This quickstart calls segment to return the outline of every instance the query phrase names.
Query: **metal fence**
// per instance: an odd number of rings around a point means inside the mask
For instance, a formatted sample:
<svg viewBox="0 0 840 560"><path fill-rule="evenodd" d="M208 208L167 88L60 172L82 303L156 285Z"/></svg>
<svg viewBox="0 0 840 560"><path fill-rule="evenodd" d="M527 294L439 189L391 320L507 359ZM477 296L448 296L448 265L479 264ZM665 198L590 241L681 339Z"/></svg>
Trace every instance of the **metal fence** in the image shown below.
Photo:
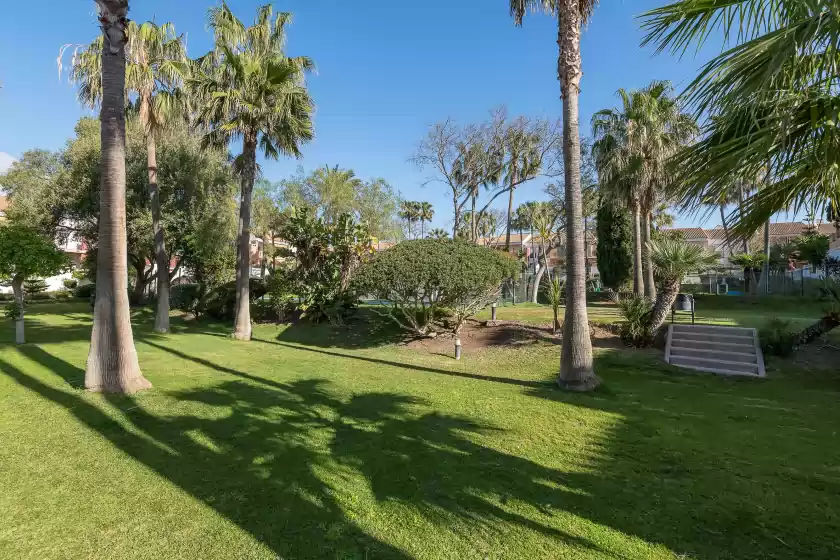
<svg viewBox="0 0 840 560"><path fill-rule="evenodd" d="M807 267L791 271L771 270L768 276L766 290L762 281L762 271L758 270L747 272L737 267L720 268L712 272L700 275L691 275L685 278L680 291L687 293L727 295L735 296L744 295L765 296L763 295L819 298L822 294L822 290L827 284L840 281L840 263L831 262L821 267ZM532 269L521 274L518 279L507 283L502 287L501 305L510 305L532 301L535 273ZM588 291L600 291L597 276L588 287ZM564 279L565 270L561 267L552 270L552 274L559 274ZM547 299L540 293L537 298L540 303L548 303ZM545 288L540 286L540 292Z"/></svg>

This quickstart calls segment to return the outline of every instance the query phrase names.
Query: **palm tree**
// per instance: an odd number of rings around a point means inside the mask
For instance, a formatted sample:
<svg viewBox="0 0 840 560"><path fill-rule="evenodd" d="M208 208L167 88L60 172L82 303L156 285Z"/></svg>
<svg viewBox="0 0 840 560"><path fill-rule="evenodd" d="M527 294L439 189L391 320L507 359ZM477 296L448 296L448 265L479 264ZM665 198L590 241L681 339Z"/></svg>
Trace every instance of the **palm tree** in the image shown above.
<svg viewBox="0 0 840 560"><path fill-rule="evenodd" d="M762 168L769 167L767 185L744 201L743 213L733 213L733 232L746 239L777 212L785 210L800 211L815 202L821 207L837 193L837 170L840 163L840 132L836 125L836 73L840 23L834 3L828 0L805 2L794 0L742 0L738 2L698 2L694 0L679 0L644 14L646 33L644 42L678 53L701 47L710 36L735 44L706 64L684 94L696 115L712 115L704 129L704 139L677 156L674 162L680 176L682 202L688 206L719 198L730 186L732 176L756 176Z"/></svg>
<svg viewBox="0 0 840 560"><path fill-rule="evenodd" d="M655 334L665 321L674 303L679 292L682 280L688 273L700 273L712 268L718 264L719 254L699 246L690 244L679 238L666 237L659 240L649 242L652 265L660 282L660 289L651 314L650 333Z"/></svg>
<svg viewBox="0 0 840 560"><path fill-rule="evenodd" d="M445 230L441 228L436 228L428 231L428 238L441 240L449 238L449 233Z"/></svg>
<svg viewBox="0 0 840 560"><path fill-rule="evenodd" d="M274 18L272 7L268 5L259 8L253 25L247 28L224 3L209 10L209 25L215 35L215 48L196 63L190 83L198 103L196 123L206 131L205 144L225 147L236 139L242 138L242 151L235 161L241 184L237 250L235 322L233 338L248 341L251 335L249 282L250 274L251 197L257 173L257 148L268 158L278 159L281 154L301 158L300 146L314 137L312 120L313 102L306 88L305 76L313 67L312 61L304 57L290 58L284 55L285 27L291 20L291 13L278 13Z"/></svg>
<svg viewBox="0 0 840 560"><path fill-rule="evenodd" d="M336 222L340 216L346 213L352 213L356 196L363 184L352 169L342 169L337 165L332 167L325 166L315 171L309 180L319 200L317 204L322 210L322 216L325 222L331 224Z"/></svg>
<svg viewBox="0 0 840 560"><path fill-rule="evenodd" d="M107 37L109 48L102 51L101 93L101 176L96 295L91 343L85 371L85 388L92 391L132 393L152 387L141 373L133 339L128 298L125 192L125 82L128 0L97 0L103 37Z"/></svg>
<svg viewBox="0 0 840 560"><path fill-rule="evenodd" d="M517 186L521 183L523 178L535 177L539 172L542 162L542 156L538 147L539 138L537 138L522 126L510 126L506 132L504 140L505 148L508 154L506 165L506 172L504 180L509 193L506 226L506 236L504 250L509 252L511 234L514 218L513 210L514 192Z"/></svg>
<svg viewBox="0 0 840 560"><path fill-rule="evenodd" d="M413 224L415 220L419 219L419 203L412 201L401 201L400 206L399 217L405 220L407 224L407 230L410 239L414 231Z"/></svg>
<svg viewBox="0 0 840 560"><path fill-rule="evenodd" d="M607 178L622 176L624 180L614 184L629 186L631 204L639 209L643 269L645 274L643 292L651 299L655 298L655 286L648 246L651 236L651 225L652 215L671 187L673 180L671 168L666 162L697 134L697 123L692 116L682 112L681 107L674 98L671 83L664 81L655 81L643 89L630 92L618 90L623 105L621 109L609 109L598 112L592 119L593 130L599 138L597 149L598 159Z"/></svg>
<svg viewBox="0 0 840 560"><path fill-rule="evenodd" d="M157 273L157 309L154 330L158 332L169 332L170 259L166 250L164 230L161 220L160 197L157 175L156 138L173 114L183 115L183 96L179 90L186 68L186 51L181 37L177 36L171 22L159 26L150 21L139 25L130 20L127 27L126 64L126 92L138 94L136 109L144 128L147 152L147 165ZM101 75L103 44L103 38L99 37L86 49L75 56L72 71L72 80L79 83L79 100L94 109L102 100L102 80Z"/></svg>
<svg viewBox="0 0 840 560"><path fill-rule="evenodd" d="M581 164L578 101L582 74L580 46L581 26L587 22L598 0L510 0L510 11L517 25L521 25L525 14L531 10L540 10L552 14L558 21L558 74L563 105L564 159L566 216L567 221L566 232L566 303L559 383L561 387L576 391L590 391L600 383L594 372L592 351L586 305L585 259L581 183Z"/></svg>
<svg viewBox="0 0 840 560"><path fill-rule="evenodd" d="M421 226L421 238L425 238L424 222L431 222L434 216L434 208L431 203L427 202L418 202L418 214L417 216L420 222Z"/></svg>

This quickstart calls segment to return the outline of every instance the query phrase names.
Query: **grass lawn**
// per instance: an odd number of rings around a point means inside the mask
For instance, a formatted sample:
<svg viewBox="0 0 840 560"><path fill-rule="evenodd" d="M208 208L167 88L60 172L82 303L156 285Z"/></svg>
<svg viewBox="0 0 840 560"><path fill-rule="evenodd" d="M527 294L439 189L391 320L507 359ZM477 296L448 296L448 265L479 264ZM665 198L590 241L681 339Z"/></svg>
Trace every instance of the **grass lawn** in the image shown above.
<svg viewBox="0 0 840 560"><path fill-rule="evenodd" d="M390 326L371 337L358 325L345 330L323 326L254 327L255 342L241 343L224 338L225 327L174 319L174 335L153 335L148 313L136 316L135 332L141 365L155 389L129 398L81 392L90 325L89 307L84 304L44 305L27 317L30 344L14 347L10 323L0 321L0 559L95 558L467 559L624 558L836 559L840 548L840 375L788 372L763 380L737 380L685 374L662 363L659 353L598 350L596 368L605 385L593 395L564 394L552 388L560 348L544 342L521 348L466 349L462 362L389 343Z"/></svg>

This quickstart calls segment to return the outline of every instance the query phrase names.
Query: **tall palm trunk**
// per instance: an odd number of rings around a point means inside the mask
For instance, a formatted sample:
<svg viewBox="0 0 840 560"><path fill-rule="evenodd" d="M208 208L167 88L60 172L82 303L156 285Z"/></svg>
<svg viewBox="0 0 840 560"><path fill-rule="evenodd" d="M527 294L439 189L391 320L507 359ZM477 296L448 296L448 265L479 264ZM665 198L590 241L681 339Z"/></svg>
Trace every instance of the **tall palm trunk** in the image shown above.
<svg viewBox="0 0 840 560"><path fill-rule="evenodd" d="M720 203L719 208L721 219L721 223L724 234L724 240L726 248L728 253L731 253L731 244L732 242L728 226L726 221L725 210L725 205Z"/></svg>
<svg viewBox="0 0 840 560"><path fill-rule="evenodd" d="M238 243L236 277L236 300L233 338L239 340L250 340L251 334L249 280L250 282L250 227L252 194L256 173L256 159L257 137L256 133L248 131L245 135L243 141L243 152L244 164L241 176L240 211L238 227Z"/></svg>
<svg viewBox="0 0 840 560"><path fill-rule="evenodd" d="M470 231L471 241L476 242L478 238L477 233L477 228L475 211L476 205L476 199L477 197L474 189L471 193L471 201L470 224Z"/></svg>
<svg viewBox="0 0 840 560"><path fill-rule="evenodd" d="M654 276L651 259L649 244L651 240L651 232L650 215L647 211L643 211L641 216L642 240L642 252L644 276L644 295L653 301L656 297L656 290L654 280Z"/></svg>
<svg viewBox="0 0 840 560"><path fill-rule="evenodd" d="M461 218L461 207L459 204L458 197L453 194L454 214L454 221L452 235L453 240L457 239L458 235L458 230L460 226Z"/></svg>
<svg viewBox="0 0 840 560"><path fill-rule="evenodd" d="M633 289L635 295L643 295L645 291L645 285L642 267L642 240L640 216L640 212L638 204L634 204L632 209L633 215L634 251L634 261L633 270L634 274Z"/></svg>
<svg viewBox="0 0 840 560"><path fill-rule="evenodd" d="M745 201L745 192L744 188L743 183L738 187L739 199L739 212L742 219L743 217L743 208ZM744 237L742 241L742 250L744 254L749 253L749 238Z"/></svg>
<svg viewBox="0 0 840 560"><path fill-rule="evenodd" d="M152 387L141 373L133 339L127 290L127 250L125 196L125 52L128 0L97 0L104 39L102 56L101 151L100 170L101 174L96 295L91 342L85 373L85 389L95 391L132 393Z"/></svg>
<svg viewBox="0 0 840 560"><path fill-rule="evenodd" d="M169 257L165 247L164 229L161 220L160 197L157 179L156 150L155 134L146 127L147 164L151 206L152 222L153 228L155 257L157 272L157 305L154 331L161 333L169 332L170 327L169 322L170 285L169 266ZM147 96L143 102L150 105L150 100Z"/></svg>
<svg viewBox="0 0 840 560"><path fill-rule="evenodd" d="M656 333L666 320L668 315L676 300L680 287L680 281L675 282L669 282L663 285L656 299L651 315L650 332L653 337Z"/></svg>
<svg viewBox="0 0 840 560"><path fill-rule="evenodd" d="M583 212L580 170L579 101L581 70L580 41L581 27L581 15L578 0L558 0L557 6L558 24L558 76L560 81L563 104L563 119L565 183L565 200L567 220L566 265L566 303L561 355L559 385L563 388L575 391L590 391L600 383L593 370L593 359L586 305L586 288L584 275Z"/></svg>
<svg viewBox="0 0 840 560"><path fill-rule="evenodd" d="M507 219L506 236L504 249L507 253L510 249L511 231L513 213L514 191L513 184L515 184L517 171L515 163L512 163L510 188L509 193L509 202L507 212Z"/></svg>
<svg viewBox="0 0 840 560"><path fill-rule="evenodd" d="M770 255L770 234L769 219L764 225L763 251L764 257L764 263L763 261L761 276L758 283L758 290L761 295L769 295Z"/></svg>

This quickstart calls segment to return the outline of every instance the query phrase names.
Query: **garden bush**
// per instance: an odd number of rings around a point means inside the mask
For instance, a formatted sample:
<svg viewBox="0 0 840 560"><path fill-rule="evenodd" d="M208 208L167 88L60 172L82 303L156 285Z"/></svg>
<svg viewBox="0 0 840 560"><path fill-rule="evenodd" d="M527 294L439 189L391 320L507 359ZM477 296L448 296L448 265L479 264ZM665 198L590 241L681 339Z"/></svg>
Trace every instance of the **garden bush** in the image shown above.
<svg viewBox="0 0 840 560"><path fill-rule="evenodd" d="M78 285L78 280L74 278L70 278L68 279L64 279L62 282L63 286L68 290L74 290Z"/></svg>
<svg viewBox="0 0 840 560"><path fill-rule="evenodd" d="M775 317L768 320L759 330L759 337L763 353L784 357L790 356L795 351L798 337L798 332L793 329L792 324L790 320Z"/></svg>
<svg viewBox="0 0 840 560"><path fill-rule="evenodd" d="M86 284L79 284L74 290L74 297L86 299L93 297L95 293L96 287L95 283L90 283Z"/></svg>
<svg viewBox="0 0 840 560"><path fill-rule="evenodd" d="M172 286L170 296L170 301L171 307L186 313L191 313L198 316L198 307L201 297L201 286L196 283L187 283Z"/></svg>
<svg viewBox="0 0 840 560"><path fill-rule="evenodd" d="M278 235L289 243L289 249L279 251L280 255L294 259L294 269L289 272L288 283L284 287L286 294L295 296L296 310L301 311L301 317L315 321L326 320L339 324L357 306L359 298L352 286L352 279L363 259L372 253L373 239L367 226L355 222L351 215L343 214L337 217L333 223L326 223L320 218L316 218L307 208L300 208L293 211Z"/></svg>
<svg viewBox="0 0 840 560"><path fill-rule="evenodd" d="M517 260L508 254L463 241L424 239L403 242L374 256L360 267L355 280L355 287L360 292L391 303L379 309L403 328L418 335L428 335L435 332L435 322L445 307L451 314L450 328L457 335L466 319L498 299L504 281L519 274L520 266Z"/></svg>
<svg viewBox="0 0 840 560"><path fill-rule="evenodd" d="M218 320L232 320L235 312L236 298L236 282L232 281L222 285L208 292L197 305L197 309L200 314L205 313L211 317ZM250 278L249 292L251 304L252 303L266 294L266 284L262 279L256 278Z"/></svg>
<svg viewBox="0 0 840 560"><path fill-rule="evenodd" d="M625 344L636 347L646 347L652 344L653 338L650 328L650 322L653 309L653 302L647 297L635 294L617 295L615 299L624 321L620 325L620 337Z"/></svg>

